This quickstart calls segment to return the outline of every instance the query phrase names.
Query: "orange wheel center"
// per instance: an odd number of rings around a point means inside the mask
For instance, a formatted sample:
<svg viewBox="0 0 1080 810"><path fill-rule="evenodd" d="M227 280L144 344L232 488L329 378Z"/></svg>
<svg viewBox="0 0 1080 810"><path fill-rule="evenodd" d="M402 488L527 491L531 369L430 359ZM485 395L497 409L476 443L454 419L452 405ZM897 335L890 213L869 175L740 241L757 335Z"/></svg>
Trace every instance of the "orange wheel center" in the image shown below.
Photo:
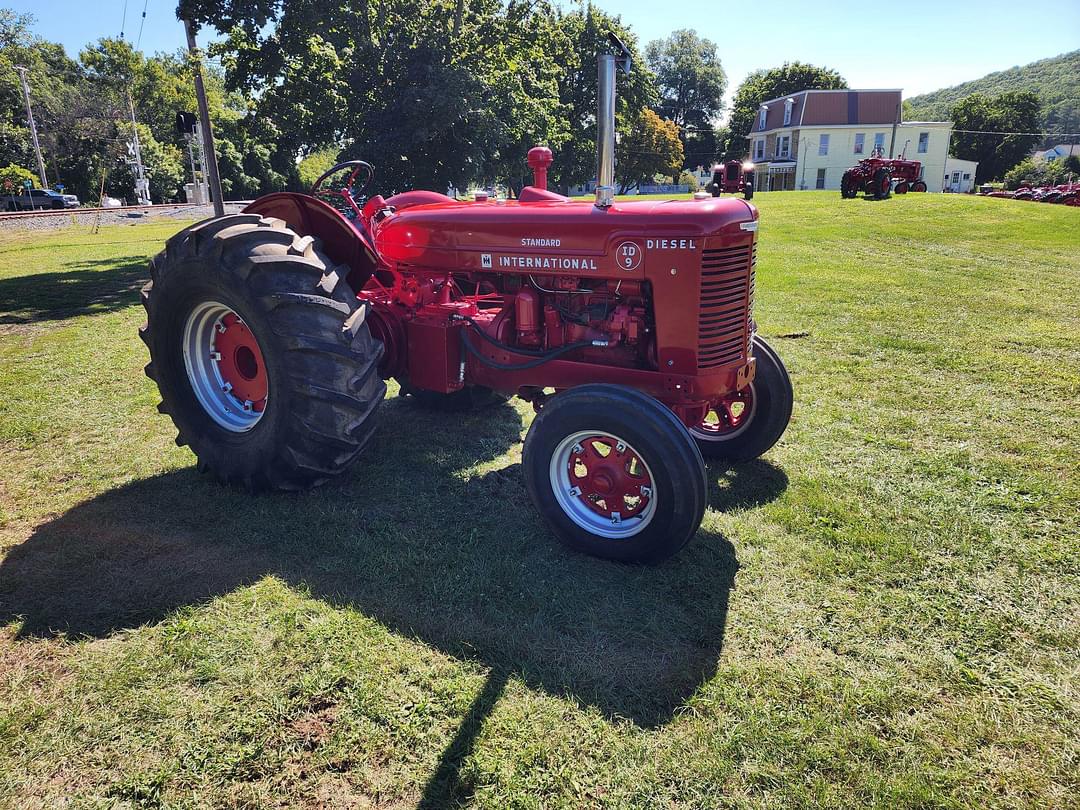
<svg viewBox="0 0 1080 810"><path fill-rule="evenodd" d="M210 350L210 355L215 364L224 384L225 390L246 409L261 412L265 407L268 386L266 372L262 354L255 337L245 323L234 313L228 313L216 324Z"/></svg>

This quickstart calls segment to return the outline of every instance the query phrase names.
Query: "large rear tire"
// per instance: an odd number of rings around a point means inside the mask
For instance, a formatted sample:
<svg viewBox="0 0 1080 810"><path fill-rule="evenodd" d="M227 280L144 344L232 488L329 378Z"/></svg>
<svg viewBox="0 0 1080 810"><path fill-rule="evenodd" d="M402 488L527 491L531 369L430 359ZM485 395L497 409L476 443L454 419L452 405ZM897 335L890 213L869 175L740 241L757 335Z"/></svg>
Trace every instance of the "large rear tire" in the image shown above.
<svg viewBox="0 0 1080 810"><path fill-rule="evenodd" d="M871 182L871 186L873 197L880 200L888 197L891 190L891 172L885 167L881 167L874 172Z"/></svg>
<svg viewBox="0 0 1080 810"><path fill-rule="evenodd" d="M385 385L377 372L383 344L373 339L363 318L366 312L346 283L347 267L336 268L312 237L299 237L282 220L244 214L208 220L181 231L151 263L151 280L141 292L148 322L139 333L151 352L146 374L157 383L162 399L158 410L169 415L178 429L177 444L191 446L200 468L224 482L243 485L250 490L307 488L342 472L356 459L373 434L377 409L385 394Z"/></svg>
<svg viewBox="0 0 1080 810"><path fill-rule="evenodd" d="M707 458L734 462L743 462L755 459L775 445L788 427L793 407L793 389L789 375L777 353L761 338L755 335L753 341L753 354L757 362L755 378L746 388L721 402L707 414L702 424L690 430L703 456Z"/></svg>
<svg viewBox="0 0 1080 810"><path fill-rule="evenodd" d="M525 481L535 507L554 534L569 548L599 557L627 562L656 563L678 552L698 530L706 504L706 480L703 459L689 432L669 408L637 390L618 385L586 384L558 394L548 401L534 420L524 441L523 458Z"/></svg>

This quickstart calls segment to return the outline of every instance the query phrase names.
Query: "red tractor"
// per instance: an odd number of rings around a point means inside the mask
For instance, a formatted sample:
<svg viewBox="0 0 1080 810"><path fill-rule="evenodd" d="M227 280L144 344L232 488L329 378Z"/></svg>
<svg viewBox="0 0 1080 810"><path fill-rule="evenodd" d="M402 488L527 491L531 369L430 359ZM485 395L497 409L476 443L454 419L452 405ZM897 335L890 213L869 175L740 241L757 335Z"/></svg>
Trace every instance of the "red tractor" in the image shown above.
<svg viewBox="0 0 1080 810"><path fill-rule="evenodd" d="M882 157L880 152L875 152L868 158L861 160L854 166L844 172L841 182L841 198L853 198L862 191L876 199L888 197L891 192L902 194L909 192L927 192L927 185L921 178L921 162L902 159L887 159Z"/></svg>
<svg viewBox="0 0 1080 810"><path fill-rule="evenodd" d="M524 481L537 510L555 535L575 549L610 559L653 562L669 557L696 534L709 493L703 457L732 462L753 460L775 444L789 423L793 396L789 377L777 353L755 333L752 310L758 213L741 199L613 202L615 65L629 66L627 53L599 56L598 175L596 202L575 202L545 188L552 152L539 146L528 153L535 180L515 201L458 201L428 190L365 197L375 173L359 159L333 167L307 194L276 193L257 199L240 214L206 220L177 233L153 260L142 296L149 317L141 333L152 358L146 368L178 430L177 444L191 446L201 471L252 490L309 488L339 474L355 461L371 438L389 377L422 404L464 409L517 394L537 410L523 447Z"/></svg>
<svg viewBox="0 0 1080 810"><path fill-rule="evenodd" d="M751 199L753 195L753 176L754 163L747 161L730 160L725 162L716 164L712 167L712 181L706 185L706 190L714 197L719 197L721 193L742 193L745 199Z"/></svg>

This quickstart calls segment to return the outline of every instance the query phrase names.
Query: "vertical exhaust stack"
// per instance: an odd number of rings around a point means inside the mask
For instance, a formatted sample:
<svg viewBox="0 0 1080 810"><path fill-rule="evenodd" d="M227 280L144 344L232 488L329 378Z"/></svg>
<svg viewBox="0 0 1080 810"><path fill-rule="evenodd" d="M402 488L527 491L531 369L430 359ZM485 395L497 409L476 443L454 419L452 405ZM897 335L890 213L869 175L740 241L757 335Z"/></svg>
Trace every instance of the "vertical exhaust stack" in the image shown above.
<svg viewBox="0 0 1080 810"><path fill-rule="evenodd" d="M614 200L616 71L616 65L628 74L631 66L630 51L614 33L608 33L609 42L619 51L618 55L606 54L598 54L597 115L597 181L595 207L604 210L611 206Z"/></svg>

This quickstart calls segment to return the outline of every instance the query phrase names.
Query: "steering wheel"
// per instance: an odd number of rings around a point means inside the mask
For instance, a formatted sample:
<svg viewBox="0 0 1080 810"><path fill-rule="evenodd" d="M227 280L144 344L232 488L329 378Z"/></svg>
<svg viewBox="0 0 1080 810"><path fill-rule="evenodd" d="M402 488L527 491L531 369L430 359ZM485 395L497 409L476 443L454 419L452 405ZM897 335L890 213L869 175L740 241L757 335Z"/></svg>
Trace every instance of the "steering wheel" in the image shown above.
<svg viewBox="0 0 1080 810"><path fill-rule="evenodd" d="M347 216L361 218L362 212L356 201L356 197L362 197L372 182L374 175L374 167L361 159L339 163L320 176L312 185L309 195L325 200ZM340 189L322 188L325 181L346 169L350 170L344 185ZM356 181L362 171L365 175L362 185L355 189Z"/></svg>

